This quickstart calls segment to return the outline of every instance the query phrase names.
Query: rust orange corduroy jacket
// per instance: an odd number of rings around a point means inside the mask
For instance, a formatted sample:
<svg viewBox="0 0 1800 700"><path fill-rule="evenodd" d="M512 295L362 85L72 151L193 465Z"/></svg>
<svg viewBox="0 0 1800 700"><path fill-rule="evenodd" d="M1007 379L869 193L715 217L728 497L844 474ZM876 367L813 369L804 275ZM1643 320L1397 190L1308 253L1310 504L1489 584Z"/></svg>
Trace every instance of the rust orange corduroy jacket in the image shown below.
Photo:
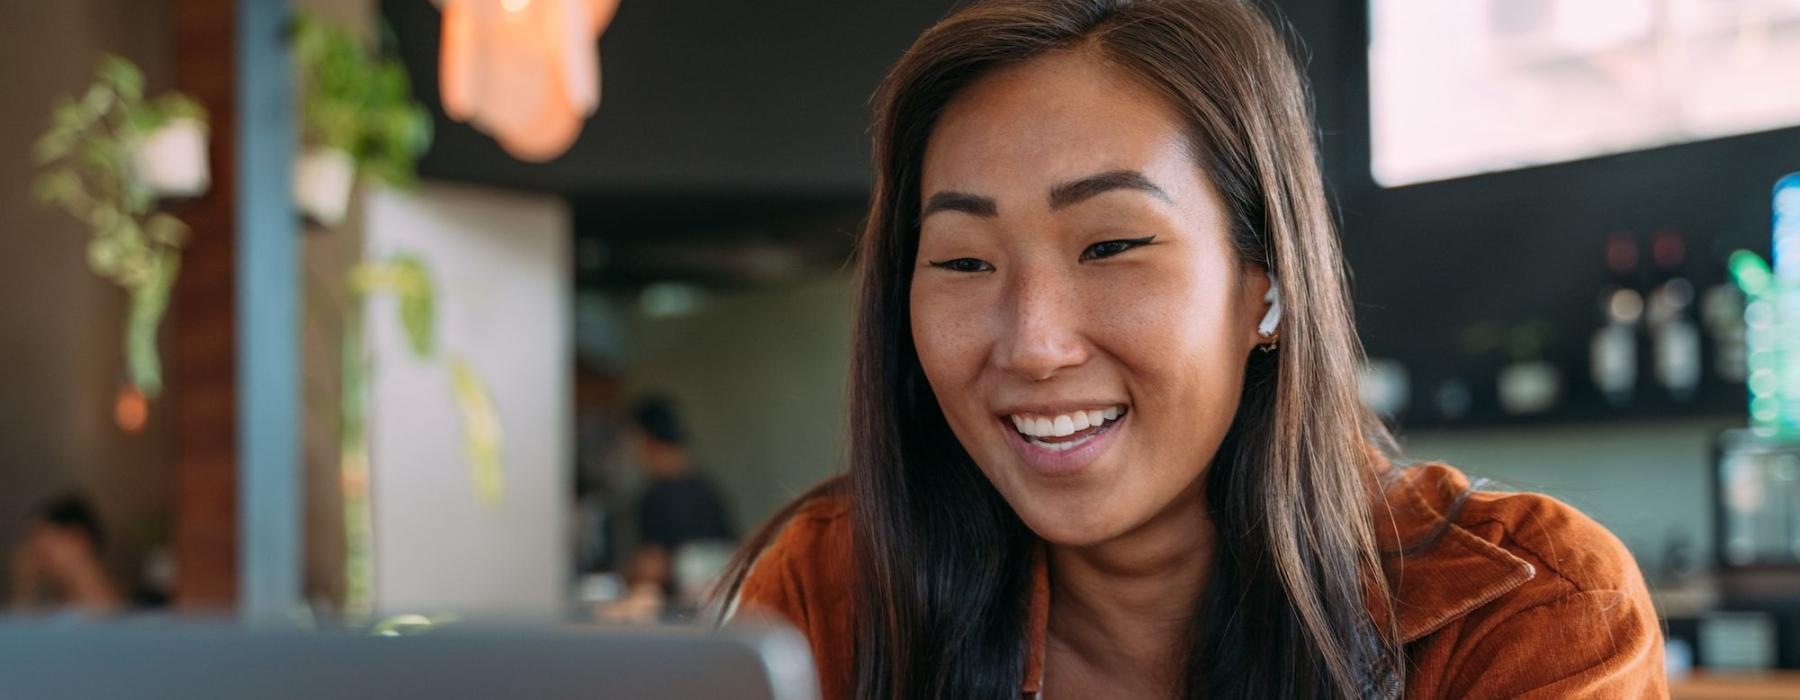
<svg viewBox="0 0 1800 700"><path fill-rule="evenodd" d="M1545 495L1476 491L1467 499L1454 522L1429 548L1385 562L1407 659L1405 698L1666 698L1661 630L1645 585L1632 556L1612 534L1571 507ZM848 502L842 496L821 498L803 507L758 560L740 592L739 610L777 614L797 627L810 641L824 698L848 698L852 692L853 594ZM1470 483L1458 470L1441 464L1421 464L1399 470L1386 489L1389 517L1378 526L1383 551L1428 539ZM1036 562L1025 640L1028 648L1020 690L1027 697L1042 693L1050 588L1042 556Z"/></svg>

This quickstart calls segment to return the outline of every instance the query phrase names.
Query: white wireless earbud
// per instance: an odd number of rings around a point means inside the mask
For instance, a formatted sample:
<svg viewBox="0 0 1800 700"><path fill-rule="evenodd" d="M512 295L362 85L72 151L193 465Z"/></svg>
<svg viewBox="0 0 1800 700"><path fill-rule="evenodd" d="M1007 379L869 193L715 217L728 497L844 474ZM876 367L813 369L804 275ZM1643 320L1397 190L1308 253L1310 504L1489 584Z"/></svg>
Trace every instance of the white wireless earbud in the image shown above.
<svg viewBox="0 0 1800 700"><path fill-rule="evenodd" d="M1282 312L1282 305L1279 293L1279 282L1274 272L1268 272L1267 276L1270 284L1263 300L1270 305L1268 310L1258 327L1258 334L1266 338L1273 336L1281 318Z"/></svg>

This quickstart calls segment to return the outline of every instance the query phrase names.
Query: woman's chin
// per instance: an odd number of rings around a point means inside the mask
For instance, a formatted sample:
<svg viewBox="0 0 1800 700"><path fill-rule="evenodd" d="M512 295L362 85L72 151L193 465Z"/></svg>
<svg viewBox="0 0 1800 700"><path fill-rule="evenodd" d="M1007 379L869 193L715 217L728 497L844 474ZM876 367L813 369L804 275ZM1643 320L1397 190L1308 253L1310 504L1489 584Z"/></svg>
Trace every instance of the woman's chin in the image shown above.
<svg viewBox="0 0 1800 700"><path fill-rule="evenodd" d="M1064 547L1087 547L1114 539L1129 529L1129 525L1118 517L1119 510L1097 506L1072 509L1043 504L1028 507L1020 512L1021 518L1032 532L1048 544Z"/></svg>
<svg viewBox="0 0 1800 700"><path fill-rule="evenodd" d="M1162 488L1155 484L1132 484L1111 480L1080 489L1030 489L1006 499L1026 526L1043 541L1056 546L1078 548L1095 546L1125 538L1157 521L1172 517L1182 520L1206 518L1203 499L1196 487L1184 488L1172 485ZM1153 495L1160 492L1176 492L1174 500L1164 502ZM1193 522L1181 527L1194 527Z"/></svg>

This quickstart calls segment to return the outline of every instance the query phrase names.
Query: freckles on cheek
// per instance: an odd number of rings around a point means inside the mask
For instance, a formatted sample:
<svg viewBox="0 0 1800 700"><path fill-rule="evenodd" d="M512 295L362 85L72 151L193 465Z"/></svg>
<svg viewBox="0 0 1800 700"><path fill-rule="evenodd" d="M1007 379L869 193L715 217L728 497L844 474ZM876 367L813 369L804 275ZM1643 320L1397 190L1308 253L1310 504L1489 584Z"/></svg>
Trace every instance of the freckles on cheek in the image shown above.
<svg viewBox="0 0 1800 700"><path fill-rule="evenodd" d="M1161 284L1152 280L1135 280L1106 286L1103 294L1090 296L1089 315L1103 336L1126 344L1122 351L1168 345L1182 346L1196 339L1193 334L1211 324L1212 308L1217 302L1208 299L1198 290L1182 285Z"/></svg>
<svg viewBox="0 0 1800 700"><path fill-rule="evenodd" d="M1196 276L1147 271L1141 279L1111 285L1093 301L1091 312L1099 336L1122 362L1140 376L1141 387L1188 385L1202 379L1194 370L1207 370L1235 356L1232 342L1233 317L1227 283L1210 283Z"/></svg>
<svg viewBox="0 0 1800 700"><path fill-rule="evenodd" d="M934 382L956 382L973 378L957 376L975 369L970 367L972 346L979 341L975 332L974 313L967 300L940 286L914 286L911 295L911 325L915 348L928 377Z"/></svg>

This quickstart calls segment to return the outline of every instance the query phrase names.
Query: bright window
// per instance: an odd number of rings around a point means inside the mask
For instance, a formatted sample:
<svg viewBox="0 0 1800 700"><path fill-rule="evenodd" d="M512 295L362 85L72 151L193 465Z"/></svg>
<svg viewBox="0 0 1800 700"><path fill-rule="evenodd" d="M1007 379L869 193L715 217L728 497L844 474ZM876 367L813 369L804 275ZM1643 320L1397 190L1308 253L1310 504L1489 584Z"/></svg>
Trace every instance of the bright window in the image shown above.
<svg viewBox="0 0 1800 700"><path fill-rule="evenodd" d="M1379 184L1397 186L1800 124L1800 0L1370 0L1370 55L1373 173Z"/></svg>

